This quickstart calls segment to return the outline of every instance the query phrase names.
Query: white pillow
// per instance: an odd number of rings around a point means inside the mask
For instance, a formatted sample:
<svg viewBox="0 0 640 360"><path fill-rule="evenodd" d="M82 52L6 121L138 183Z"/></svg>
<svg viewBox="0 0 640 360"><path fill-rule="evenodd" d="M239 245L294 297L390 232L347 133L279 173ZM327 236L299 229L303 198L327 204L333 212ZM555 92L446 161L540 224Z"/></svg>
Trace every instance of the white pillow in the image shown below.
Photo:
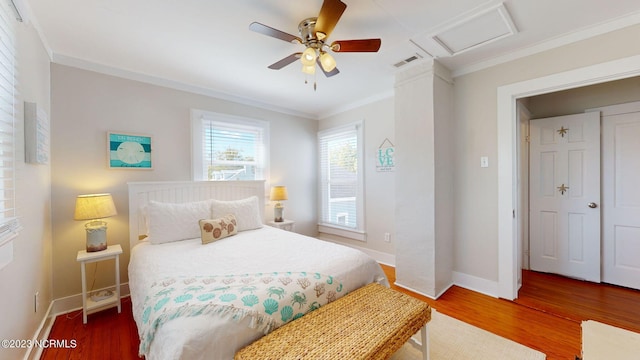
<svg viewBox="0 0 640 360"><path fill-rule="evenodd" d="M214 219L223 217L230 214L234 215L236 218L238 231L250 230L260 228L263 226L261 212L259 208L259 200L257 196L252 196L245 199L232 201L212 200L212 210L211 217Z"/></svg>
<svg viewBox="0 0 640 360"><path fill-rule="evenodd" d="M203 201L181 203L166 203L154 201L149 201L147 208L148 230L149 241L153 244L160 244L168 242L197 238L200 237L200 228L198 223L200 219L206 219L210 217L211 211L211 200Z"/></svg>

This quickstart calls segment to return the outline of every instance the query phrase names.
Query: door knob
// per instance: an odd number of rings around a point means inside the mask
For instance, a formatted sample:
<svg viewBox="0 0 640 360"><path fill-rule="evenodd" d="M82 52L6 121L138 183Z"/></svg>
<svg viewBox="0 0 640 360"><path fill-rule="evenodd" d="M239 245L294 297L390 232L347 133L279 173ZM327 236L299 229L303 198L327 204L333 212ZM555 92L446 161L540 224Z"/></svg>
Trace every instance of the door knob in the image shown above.
<svg viewBox="0 0 640 360"><path fill-rule="evenodd" d="M590 202L589 204L588 202L588 207L591 208L597 208L598 205L596 203L592 202Z"/></svg>

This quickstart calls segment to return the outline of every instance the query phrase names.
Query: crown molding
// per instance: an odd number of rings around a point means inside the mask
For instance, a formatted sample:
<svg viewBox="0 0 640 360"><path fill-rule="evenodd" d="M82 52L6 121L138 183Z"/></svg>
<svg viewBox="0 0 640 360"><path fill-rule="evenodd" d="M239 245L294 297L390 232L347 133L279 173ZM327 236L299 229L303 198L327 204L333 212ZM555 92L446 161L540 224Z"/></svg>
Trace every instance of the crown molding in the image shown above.
<svg viewBox="0 0 640 360"><path fill-rule="evenodd" d="M58 64L95 72L125 79L137 81L149 84L187 92L211 97L241 104L285 114L316 120L319 118L317 114L301 112L248 98L239 96L218 90L203 87L159 77L109 66L56 53L54 53L52 62Z"/></svg>

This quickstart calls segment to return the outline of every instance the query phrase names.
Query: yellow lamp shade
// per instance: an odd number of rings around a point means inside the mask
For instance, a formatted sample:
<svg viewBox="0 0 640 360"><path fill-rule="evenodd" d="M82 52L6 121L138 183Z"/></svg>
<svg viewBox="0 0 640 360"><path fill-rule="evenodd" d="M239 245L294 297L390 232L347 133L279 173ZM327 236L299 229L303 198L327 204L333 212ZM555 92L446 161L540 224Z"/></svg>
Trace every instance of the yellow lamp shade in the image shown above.
<svg viewBox="0 0 640 360"><path fill-rule="evenodd" d="M270 200L275 201L287 200L288 198L287 190L286 186L273 186L271 189L270 196Z"/></svg>
<svg viewBox="0 0 640 360"><path fill-rule="evenodd" d="M76 200L76 204L74 216L74 220L91 220L100 219L117 215L117 213L111 194L105 193L107 194L97 194L79 195Z"/></svg>

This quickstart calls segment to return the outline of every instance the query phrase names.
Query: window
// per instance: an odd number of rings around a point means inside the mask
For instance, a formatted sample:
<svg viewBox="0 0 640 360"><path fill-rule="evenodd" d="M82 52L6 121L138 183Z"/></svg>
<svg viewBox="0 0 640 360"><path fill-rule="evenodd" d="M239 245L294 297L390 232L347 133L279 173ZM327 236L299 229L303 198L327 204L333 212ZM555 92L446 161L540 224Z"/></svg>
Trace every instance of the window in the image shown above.
<svg viewBox="0 0 640 360"><path fill-rule="evenodd" d="M16 16L8 7L7 1L0 5L0 245L4 244L15 237L20 226L15 214L15 160L14 139L15 133L14 129L15 109L15 40L14 29Z"/></svg>
<svg viewBox="0 0 640 360"><path fill-rule="evenodd" d="M224 181L233 180L263 180L267 178L269 126L267 122L256 120L240 118L217 113L194 110L192 114L192 142L193 148L192 159L193 179L198 180Z"/></svg>
<svg viewBox="0 0 640 360"><path fill-rule="evenodd" d="M363 143L362 139L363 127L361 122L347 126L325 130L318 133L320 165L320 215L319 228L320 232L333 234L365 241L364 230L363 183Z"/></svg>

